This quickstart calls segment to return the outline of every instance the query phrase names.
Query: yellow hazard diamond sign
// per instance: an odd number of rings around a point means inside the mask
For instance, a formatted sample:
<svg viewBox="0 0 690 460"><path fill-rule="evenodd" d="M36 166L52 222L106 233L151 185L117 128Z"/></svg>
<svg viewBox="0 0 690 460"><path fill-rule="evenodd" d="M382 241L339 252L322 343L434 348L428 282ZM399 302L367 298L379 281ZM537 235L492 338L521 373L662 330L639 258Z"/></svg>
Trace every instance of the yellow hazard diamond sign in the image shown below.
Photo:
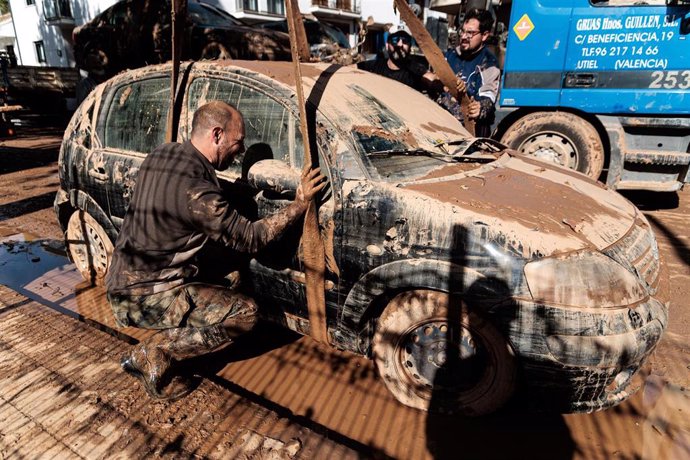
<svg viewBox="0 0 690 460"><path fill-rule="evenodd" d="M528 15L524 14L518 21L513 28L513 29L520 41L524 40L534 29L535 27Z"/></svg>

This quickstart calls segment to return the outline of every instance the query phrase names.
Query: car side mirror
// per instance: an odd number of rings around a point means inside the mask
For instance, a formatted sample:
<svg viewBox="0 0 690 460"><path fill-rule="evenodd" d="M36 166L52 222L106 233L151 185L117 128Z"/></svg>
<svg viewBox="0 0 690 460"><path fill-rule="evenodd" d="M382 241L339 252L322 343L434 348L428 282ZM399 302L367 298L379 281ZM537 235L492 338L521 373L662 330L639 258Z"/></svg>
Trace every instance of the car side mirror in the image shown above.
<svg viewBox="0 0 690 460"><path fill-rule="evenodd" d="M268 159L266 160L260 160L251 166L247 174L247 181L253 187L262 191L269 191L277 194L284 199L294 199L298 187L300 183L300 173L281 160Z"/></svg>

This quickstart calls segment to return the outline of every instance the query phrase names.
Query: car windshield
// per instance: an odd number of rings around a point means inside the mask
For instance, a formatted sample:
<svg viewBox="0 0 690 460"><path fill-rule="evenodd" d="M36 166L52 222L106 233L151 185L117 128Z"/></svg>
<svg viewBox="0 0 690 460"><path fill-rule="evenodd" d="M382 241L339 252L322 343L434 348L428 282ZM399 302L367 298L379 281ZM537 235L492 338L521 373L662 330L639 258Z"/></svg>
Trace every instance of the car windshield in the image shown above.
<svg viewBox="0 0 690 460"><path fill-rule="evenodd" d="M305 21L305 30L310 44L314 44L325 43L329 41L337 44L343 48L351 48L347 38L343 32L336 28L321 22L311 21Z"/></svg>
<svg viewBox="0 0 690 460"><path fill-rule="evenodd" d="M330 87L339 91L331 96L333 115L341 126L346 126L353 144L371 175L386 181L403 182L427 176L438 169L474 169L487 160L483 153L491 154L493 150L482 144L464 146L463 141L472 138L458 120L425 95L395 81L365 72L352 70L336 73ZM458 160L462 161L462 165L457 164Z"/></svg>
<svg viewBox="0 0 690 460"><path fill-rule="evenodd" d="M188 16L196 24L221 28L226 28L230 25L244 25L244 23L225 12L207 5L200 3L188 2Z"/></svg>

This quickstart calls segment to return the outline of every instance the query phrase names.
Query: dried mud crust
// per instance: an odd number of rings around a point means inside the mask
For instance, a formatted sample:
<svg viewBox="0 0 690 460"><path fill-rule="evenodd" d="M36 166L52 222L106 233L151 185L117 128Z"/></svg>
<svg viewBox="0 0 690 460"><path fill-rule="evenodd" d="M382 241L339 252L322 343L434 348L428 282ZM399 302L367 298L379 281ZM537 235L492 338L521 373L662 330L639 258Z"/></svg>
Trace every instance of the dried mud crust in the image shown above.
<svg viewBox="0 0 690 460"><path fill-rule="evenodd" d="M189 397L171 403L154 401L147 396L136 381L118 368L118 357L131 348L112 336L30 301L0 285L0 356L2 360L0 406L4 410L0 422L0 457L11 452L10 457L35 458L38 453L51 451L51 458L206 458L210 459L249 458L289 459L294 458L356 458L376 456L371 452L358 453L296 422L290 414L281 415L205 379ZM20 307L11 309L4 308L20 303Z"/></svg>
<svg viewBox="0 0 690 460"><path fill-rule="evenodd" d="M587 121L573 114L565 112L536 112L527 115L520 119L509 128L502 137L501 142L514 149L527 154L533 154L540 148L539 137L555 136L550 141L555 141L556 145L561 144L564 151L573 149L576 156L574 168L594 179L598 178L602 171L604 163L604 154L602 141L595 128ZM567 165L568 158L563 164Z"/></svg>
<svg viewBox="0 0 690 460"><path fill-rule="evenodd" d="M54 197L59 185L57 166L58 151L62 137L61 128L19 128L17 137L0 140L0 226L4 228L0 234L26 233L57 240L63 240L63 234L57 223L53 206Z"/></svg>

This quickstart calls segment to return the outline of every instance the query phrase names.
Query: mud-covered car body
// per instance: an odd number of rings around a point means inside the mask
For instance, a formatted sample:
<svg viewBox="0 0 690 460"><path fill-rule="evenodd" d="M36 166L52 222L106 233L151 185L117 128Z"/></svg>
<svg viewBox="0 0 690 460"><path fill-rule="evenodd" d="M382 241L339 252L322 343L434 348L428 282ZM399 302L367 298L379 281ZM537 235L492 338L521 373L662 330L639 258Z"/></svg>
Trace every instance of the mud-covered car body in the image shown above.
<svg viewBox="0 0 690 460"><path fill-rule="evenodd" d="M337 348L375 357L388 387L401 382L395 396L406 404L432 410L435 398L454 389L470 392L481 404L461 402L455 408L469 414L496 410L494 399L502 404L517 387L537 406L562 411L588 411L607 407L624 399L636 387L631 378L650 354L667 323L668 305L656 240L645 217L627 200L584 175L522 156L490 141L472 139L454 118L424 96L396 82L349 67L304 64L303 72L314 144L331 189L320 206L319 216L327 257L326 308L329 341ZM60 188L54 205L71 253L83 272L102 277L144 156L164 139L170 66L160 65L123 73L101 85L82 103L65 133L59 160ZM248 214L257 219L287 205L302 166L302 145L290 63L228 61L183 64L178 141L188 139L193 111L207 100L220 99L234 104L245 114L247 150L260 149L263 161L242 165L249 153L218 175L224 184L250 187ZM310 333L303 272L298 245L301 228L249 262L254 295L269 314L295 331ZM444 377L451 360L467 357L482 357L494 373L471 366L458 377ZM84 227L88 258L80 254L79 228ZM497 393L473 389L503 385Z"/></svg>
<svg viewBox="0 0 690 460"><path fill-rule="evenodd" d="M73 30L73 42L77 67L90 71L97 67L112 75L124 69L165 62L171 59L171 7L170 0L147 2L140 0L123 0L110 7L85 24ZM289 35L285 33L248 25L224 11L209 4L195 0L189 0L187 7L187 16L183 33L182 59L216 59L290 60Z"/></svg>
<svg viewBox="0 0 690 460"><path fill-rule="evenodd" d="M321 60L326 60L327 57L333 54L338 50L349 50L351 46L345 34L337 28L324 22L305 18L303 22L308 43L309 43L311 55ZM288 33L287 19L278 21L270 21L254 24L257 27Z"/></svg>

